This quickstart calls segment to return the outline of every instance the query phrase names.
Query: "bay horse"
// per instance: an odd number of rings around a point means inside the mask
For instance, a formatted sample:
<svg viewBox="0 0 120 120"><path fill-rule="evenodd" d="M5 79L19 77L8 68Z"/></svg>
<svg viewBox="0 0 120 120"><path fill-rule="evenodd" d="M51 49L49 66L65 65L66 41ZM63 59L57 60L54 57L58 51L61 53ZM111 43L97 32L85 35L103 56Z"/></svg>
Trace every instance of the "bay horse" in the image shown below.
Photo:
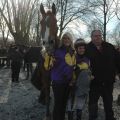
<svg viewBox="0 0 120 120"><path fill-rule="evenodd" d="M52 6L52 11L48 10L46 13L43 6L41 3L40 10L40 11L42 15L42 20L40 22L41 28L40 26L41 30L40 34L42 43L45 48L46 52L51 53L52 53L55 48L58 47L58 39L56 39L57 37L57 29L58 31L56 16L56 10L54 2Z"/></svg>
<svg viewBox="0 0 120 120"><path fill-rule="evenodd" d="M49 63L48 61L48 69L46 69L44 65L45 57L44 55L47 53L50 57L53 54L54 50L58 47L59 41L57 38L57 29L58 31L56 16L56 10L54 2L52 5L52 11L48 10L49 11L45 12L44 7L41 3L40 7L40 11L42 16L42 20L40 22L40 26L41 24L40 29L41 29L40 33L41 39L41 43L44 49L42 53L42 63L41 61L37 68L38 70L39 68L39 78L36 78L39 80L38 83L35 83L37 87L39 87L39 83L41 88L37 88L41 91L40 97L41 101L43 99L45 103L46 107L46 115L45 119L48 120L52 119L51 118L50 111L49 112L50 100L50 86L51 82L50 77ZM49 59L50 62L51 57ZM34 82L34 79L33 80Z"/></svg>

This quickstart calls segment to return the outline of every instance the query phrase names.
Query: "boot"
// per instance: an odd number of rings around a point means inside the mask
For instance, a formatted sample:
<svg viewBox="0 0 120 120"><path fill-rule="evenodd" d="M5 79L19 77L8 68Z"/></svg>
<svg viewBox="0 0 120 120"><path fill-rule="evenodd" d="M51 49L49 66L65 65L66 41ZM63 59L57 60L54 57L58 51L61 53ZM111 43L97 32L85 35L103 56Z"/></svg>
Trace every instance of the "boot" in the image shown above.
<svg viewBox="0 0 120 120"><path fill-rule="evenodd" d="M38 102L42 104L42 105L46 105L45 94L42 90L38 99Z"/></svg>
<svg viewBox="0 0 120 120"><path fill-rule="evenodd" d="M73 111L68 111L68 120L73 120Z"/></svg>
<svg viewBox="0 0 120 120"><path fill-rule="evenodd" d="M98 115L98 106L95 104L91 105L89 105L89 120L96 120Z"/></svg>
<svg viewBox="0 0 120 120"><path fill-rule="evenodd" d="M78 109L77 110L76 115L77 113L76 117L77 119L75 120L81 120L82 114L82 110Z"/></svg>

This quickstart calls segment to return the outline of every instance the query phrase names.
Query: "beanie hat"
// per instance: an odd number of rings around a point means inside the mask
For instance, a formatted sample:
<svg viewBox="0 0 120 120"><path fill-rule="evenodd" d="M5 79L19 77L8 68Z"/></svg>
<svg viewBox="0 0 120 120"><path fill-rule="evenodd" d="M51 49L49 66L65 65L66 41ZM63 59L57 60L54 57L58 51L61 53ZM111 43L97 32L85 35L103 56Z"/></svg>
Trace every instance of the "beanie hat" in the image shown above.
<svg viewBox="0 0 120 120"><path fill-rule="evenodd" d="M80 46L86 46L86 42L81 38L80 38L76 40L74 44L75 49L76 49Z"/></svg>

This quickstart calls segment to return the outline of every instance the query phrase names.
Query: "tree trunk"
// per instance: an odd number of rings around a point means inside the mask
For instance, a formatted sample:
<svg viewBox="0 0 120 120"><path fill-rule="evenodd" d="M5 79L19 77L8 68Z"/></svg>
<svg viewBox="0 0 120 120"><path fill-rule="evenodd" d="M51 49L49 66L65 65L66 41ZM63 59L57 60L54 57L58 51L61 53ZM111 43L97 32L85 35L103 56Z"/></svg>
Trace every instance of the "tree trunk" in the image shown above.
<svg viewBox="0 0 120 120"><path fill-rule="evenodd" d="M29 39L28 35L24 36L23 36L20 34L15 33L13 36L15 41L15 44L18 45L29 45Z"/></svg>
<svg viewBox="0 0 120 120"><path fill-rule="evenodd" d="M107 26L106 22L106 18L107 14L106 9L106 0L104 0L104 32L103 37L105 42L106 40L106 24Z"/></svg>

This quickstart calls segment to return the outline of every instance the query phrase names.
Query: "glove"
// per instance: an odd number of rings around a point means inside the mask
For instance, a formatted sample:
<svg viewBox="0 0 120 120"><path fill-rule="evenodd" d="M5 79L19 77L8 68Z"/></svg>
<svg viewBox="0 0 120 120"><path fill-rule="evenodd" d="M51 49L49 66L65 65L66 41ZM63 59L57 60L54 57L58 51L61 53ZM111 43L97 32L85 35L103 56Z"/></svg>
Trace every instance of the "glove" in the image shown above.
<svg viewBox="0 0 120 120"><path fill-rule="evenodd" d="M52 68L55 61L55 58L54 57L49 55L46 53L44 59L44 67L46 70L50 70Z"/></svg>

